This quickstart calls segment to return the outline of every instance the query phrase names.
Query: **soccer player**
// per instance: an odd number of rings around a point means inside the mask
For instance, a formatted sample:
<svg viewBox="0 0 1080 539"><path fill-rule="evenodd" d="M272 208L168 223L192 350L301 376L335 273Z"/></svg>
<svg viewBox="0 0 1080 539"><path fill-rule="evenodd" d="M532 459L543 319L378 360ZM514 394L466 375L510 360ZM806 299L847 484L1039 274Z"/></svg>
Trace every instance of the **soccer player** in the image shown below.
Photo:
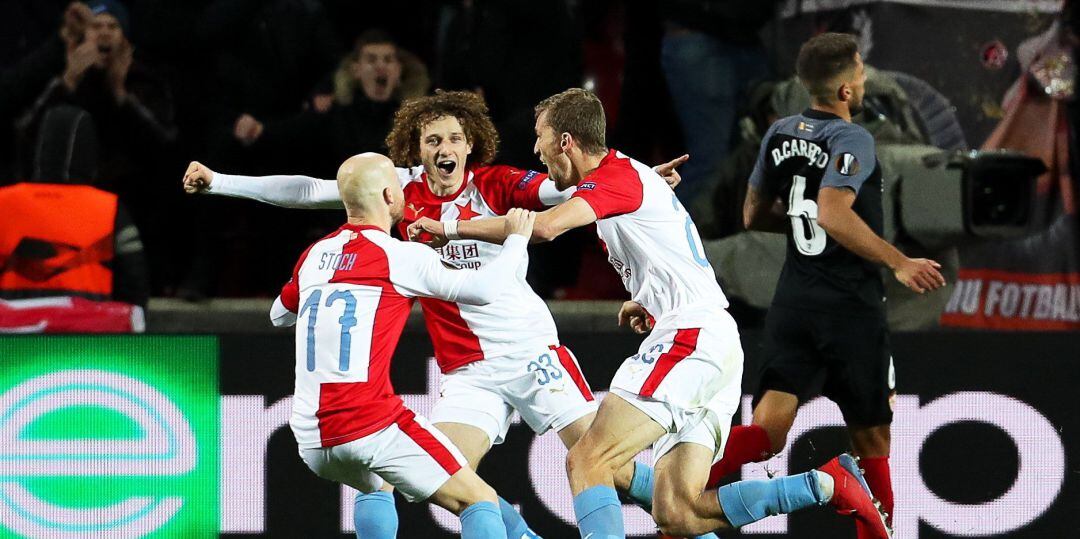
<svg viewBox="0 0 1080 539"><path fill-rule="evenodd" d="M537 215L532 240L549 241L568 230L595 222L610 259L632 297L620 310L619 319L640 332L652 329L637 353L619 368L589 430L569 451L567 465L581 537L592 539L624 537L621 506L613 488L617 474L636 454L653 444L656 471L635 465L630 492L642 491L652 494L652 515L665 535L691 536L723 528L740 527L770 515L828 503L854 514L886 538L887 532L853 459L844 454L818 470L777 480L740 482L705 493L709 468L721 453L741 394L742 354L737 327L726 311L727 302L704 255L694 223L673 193L653 170L605 146L605 112L596 96L582 89L571 89L542 101L536 108L536 151L547 167L550 178L563 190L577 186L571 199ZM409 227L410 238L431 234L436 240L466 238L502 243L506 236L501 218L449 223L422 218Z"/></svg>
<svg viewBox="0 0 1080 539"><path fill-rule="evenodd" d="M766 322L766 360L750 426L734 428L722 460L713 469L711 484L747 463L766 460L783 449L799 405L819 391L838 405L846 422L854 453L859 456L866 480L891 521L893 498L889 468L891 405L895 382L884 303L884 292L878 265L887 265L899 281L920 294L945 285L936 261L908 258L882 238L882 181L872 136L863 128L851 123L851 116L861 111L866 72L853 36L826 32L804 43L796 60L799 79L811 95L812 106L803 113L777 121L765 135L744 206L746 228L786 234L788 247L786 260ZM825 372L824 387L811 385L817 373ZM873 536L857 521L858 537Z"/></svg>
<svg viewBox="0 0 1080 539"><path fill-rule="evenodd" d="M448 301L479 305L489 304L514 287L518 266L527 259L526 245L535 216L526 210L512 210L505 221L509 240L485 267L475 271L447 268L431 248L394 239L388 234L404 213L404 196L390 159L377 154L362 154L348 159L338 170L338 186L349 218L346 224L306 249L272 308L270 317L276 326L299 324L296 341L296 380L290 425L305 463L320 477L350 485L362 493L376 493L385 479L413 503L428 500L460 516L463 538L504 539L506 534L495 491L477 476L450 440L408 409L390 385L389 364L415 297L436 297Z"/></svg>
<svg viewBox="0 0 1080 539"><path fill-rule="evenodd" d="M515 409L538 435L554 429L566 447L571 447L584 433L595 415L596 403L574 355L561 344L549 309L524 280L526 263L522 261L517 285L497 303L478 306L420 297L420 301L436 359L444 375L440 395L431 414L432 422L460 448L473 470L493 445L503 442ZM566 200L573 191L559 191L546 174L491 164L499 140L481 96L467 92L441 92L407 102L398 112L386 144L398 165L422 165L397 170L406 198L405 215L398 229L404 237L408 225L422 217L453 222L484 219L504 215L511 208L541 209ZM217 173L198 163L191 163L184 178L185 191L244 197L289 207L341 207L342 201L333 182L299 176L242 177ZM396 526L385 524L394 518L393 497L386 493L357 496L355 516L357 530L379 527L393 538ZM499 252L497 246L473 240L455 240L439 248L444 262L456 267L483 267ZM531 533L512 505L500 499L508 530L515 539ZM672 187L679 180L675 167L687 159L686 155L656 168ZM628 464L616 477L616 485L628 490L634 467ZM648 500L631 493L631 498L647 506Z"/></svg>

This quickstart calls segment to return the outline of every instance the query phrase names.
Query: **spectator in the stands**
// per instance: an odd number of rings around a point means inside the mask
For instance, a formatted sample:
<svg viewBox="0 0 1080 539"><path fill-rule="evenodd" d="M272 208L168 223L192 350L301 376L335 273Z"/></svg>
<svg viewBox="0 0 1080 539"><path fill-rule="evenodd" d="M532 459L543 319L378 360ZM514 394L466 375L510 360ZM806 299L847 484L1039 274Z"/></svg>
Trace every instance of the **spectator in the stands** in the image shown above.
<svg viewBox="0 0 1080 539"><path fill-rule="evenodd" d="M681 124L687 152L693 157L681 170L683 180L677 191L684 202L689 202L698 195L706 180L715 174L731 148L737 109L745 99L750 84L768 76L768 58L759 36L760 31L773 15L779 0L664 0L659 3L666 19L666 32L662 42L661 61L673 102Z"/></svg>
<svg viewBox="0 0 1080 539"><path fill-rule="evenodd" d="M37 88L37 97L17 121L22 177L27 175L43 118L50 109L58 105L72 105L87 111L97 124L101 155L98 177L100 187L121 192L136 187L135 183L142 181L157 151L175 139L170 93L134 55L133 47L127 37L130 32L126 7L112 0L93 0L87 3L90 16L83 36L66 36L66 66L41 88ZM86 12L81 9L73 10L75 18L85 16ZM38 80L26 80L25 85L40 84ZM26 85L13 91L19 92L30 91Z"/></svg>
<svg viewBox="0 0 1080 539"><path fill-rule="evenodd" d="M394 115L403 99L425 95L430 85L425 66L414 56L399 48L388 33L373 29L360 34L352 52L344 57L333 77L333 93L314 97L311 108L286 119L264 121L251 115L245 115L242 120L251 126L243 140L260 153L297 152L306 158L305 168L318 177L332 177L339 163L357 153L367 151L386 152L385 139L390 130Z"/></svg>
<svg viewBox="0 0 1080 539"><path fill-rule="evenodd" d="M30 106L43 88L65 67L65 50L74 47L84 39L86 27L92 17L89 7L80 2L72 2L65 8L63 3L55 0L25 0L5 3L4 17L0 19L0 128L0 184L16 180L15 138L13 126L16 118Z"/></svg>
<svg viewBox="0 0 1080 539"><path fill-rule="evenodd" d="M215 69L207 69L207 83L214 85L219 99L211 105L217 108L208 160L220 167L248 170L295 170L299 152L263 152L251 147L260 130L257 120L264 123L290 118L311 106L314 96L330 93L329 77L340 54L340 47L321 2L314 0L217 0L204 11L202 25L207 36L214 36L223 44Z"/></svg>
<svg viewBox="0 0 1080 539"><path fill-rule="evenodd" d="M0 188L0 277L0 299L22 299L61 296L77 297L97 301L112 301L145 307L150 292L139 232L116 195L93 187L96 176L98 141L93 119L85 110L68 105L57 105L44 112L36 143L31 180Z"/></svg>

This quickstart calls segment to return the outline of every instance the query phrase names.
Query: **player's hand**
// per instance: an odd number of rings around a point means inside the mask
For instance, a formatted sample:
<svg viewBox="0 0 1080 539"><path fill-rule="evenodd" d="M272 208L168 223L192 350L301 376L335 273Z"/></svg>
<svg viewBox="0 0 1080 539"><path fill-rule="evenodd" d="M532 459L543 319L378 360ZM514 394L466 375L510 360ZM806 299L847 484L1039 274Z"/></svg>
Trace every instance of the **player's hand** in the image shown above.
<svg viewBox="0 0 1080 539"><path fill-rule="evenodd" d="M648 313L641 304L633 301L625 301L618 314L618 323L619 327L628 326L637 334L644 334L652 330L652 324Z"/></svg>
<svg viewBox="0 0 1080 539"><path fill-rule="evenodd" d="M189 165L183 178L183 188L185 193L192 194L202 193L209 190L215 174L211 169L196 161L192 161Z"/></svg>
<svg viewBox="0 0 1080 539"><path fill-rule="evenodd" d="M439 221L426 217L421 217L416 221L409 225L407 229L407 233L409 241L424 243L434 248L439 248L447 244L449 240L446 238L443 223Z"/></svg>
<svg viewBox="0 0 1080 539"><path fill-rule="evenodd" d="M907 258L893 271L896 279L914 292L921 294L938 289L946 284L945 280L939 270L941 266L935 261L923 258Z"/></svg>
<svg viewBox="0 0 1080 539"><path fill-rule="evenodd" d="M536 218L536 213L531 211L518 208L512 208L506 215L504 229L507 235L517 234L523 236L528 239L531 238Z"/></svg>
<svg viewBox="0 0 1080 539"><path fill-rule="evenodd" d="M681 177L676 168L689 160L689 155L685 154L677 158L666 163L656 166L653 170L665 180L671 189L675 189L681 182Z"/></svg>
<svg viewBox="0 0 1080 539"><path fill-rule="evenodd" d="M72 2L66 7L63 17L63 21L59 33L61 38L65 44L67 50L71 50L84 41L86 28L94 15L88 6L81 2Z"/></svg>

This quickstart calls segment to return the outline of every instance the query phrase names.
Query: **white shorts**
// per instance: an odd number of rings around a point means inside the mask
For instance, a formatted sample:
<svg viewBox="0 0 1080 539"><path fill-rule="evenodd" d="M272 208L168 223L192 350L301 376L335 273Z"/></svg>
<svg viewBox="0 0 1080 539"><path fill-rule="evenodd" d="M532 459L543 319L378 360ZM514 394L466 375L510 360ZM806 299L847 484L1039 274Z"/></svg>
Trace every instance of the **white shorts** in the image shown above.
<svg viewBox="0 0 1080 539"><path fill-rule="evenodd" d="M735 321L723 310L714 320L700 328L672 328L656 327L641 345L637 354L625 360L611 381L611 391L642 411L666 429L667 433L653 444L653 459L657 460L678 443L696 443L710 448L714 453L714 461L721 457L731 426L731 421L740 403L743 368L743 353Z"/></svg>
<svg viewBox="0 0 1080 539"><path fill-rule="evenodd" d="M310 469L322 478L345 484L363 493L371 493L380 489L384 479L396 488L410 502L424 501L432 495L462 467L467 466L466 459L448 438L421 416L417 416L411 411L405 410L394 423L379 431L359 439L334 447L300 449L300 456Z"/></svg>
<svg viewBox="0 0 1080 539"><path fill-rule="evenodd" d="M491 445L503 443L515 409L534 432L541 435L551 429L558 431L597 409L597 404L576 359L570 350L564 346L539 348L530 353L484 359L464 366L444 375L441 382L440 395L431 412L431 422L436 423L463 423L478 428L486 433Z"/></svg>

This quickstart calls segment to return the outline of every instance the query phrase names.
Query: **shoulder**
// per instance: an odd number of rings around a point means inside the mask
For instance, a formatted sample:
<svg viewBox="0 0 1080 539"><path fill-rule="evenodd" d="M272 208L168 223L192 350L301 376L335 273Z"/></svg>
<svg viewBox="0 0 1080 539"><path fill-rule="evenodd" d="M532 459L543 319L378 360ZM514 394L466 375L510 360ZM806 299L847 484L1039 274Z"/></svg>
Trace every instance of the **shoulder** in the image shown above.
<svg viewBox="0 0 1080 539"><path fill-rule="evenodd" d="M395 169L399 182L403 187L409 183L421 181L424 170L423 166L414 166L412 167L398 167Z"/></svg>
<svg viewBox="0 0 1080 539"><path fill-rule="evenodd" d="M875 146L873 136L863 127L854 123L844 122L837 122L835 127L831 130L829 136L830 144L834 151L870 150L872 152Z"/></svg>
<svg viewBox="0 0 1080 539"><path fill-rule="evenodd" d="M535 171L527 170L505 165L487 165L485 166L479 166L473 169L473 182L479 186L504 186L517 185L520 183L527 183L541 174Z"/></svg>
<svg viewBox="0 0 1080 539"><path fill-rule="evenodd" d="M597 184L613 184L618 185L630 183L639 183L643 180L642 175L655 174L650 168L635 161L621 152L613 151L611 157L580 183L578 189L586 189L595 188Z"/></svg>

